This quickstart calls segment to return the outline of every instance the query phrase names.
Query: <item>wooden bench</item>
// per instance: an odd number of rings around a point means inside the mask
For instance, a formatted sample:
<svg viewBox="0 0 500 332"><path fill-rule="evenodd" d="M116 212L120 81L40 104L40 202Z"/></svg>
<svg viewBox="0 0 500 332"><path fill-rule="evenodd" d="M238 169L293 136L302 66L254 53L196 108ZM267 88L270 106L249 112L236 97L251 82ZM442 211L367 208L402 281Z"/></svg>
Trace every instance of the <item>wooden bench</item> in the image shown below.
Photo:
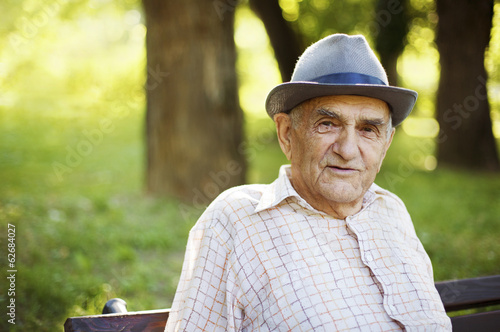
<svg viewBox="0 0 500 332"><path fill-rule="evenodd" d="M441 282L436 282L436 287L440 295L447 313L448 312L470 309L490 307L494 305L500 304L500 275L492 276ZM468 332L472 331L476 332L487 331L500 331L500 308L496 310L478 313L467 314L453 317L451 319L454 332Z"/></svg>
<svg viewBox="0 0 500 332"><path fill-rule="evenodd" d="M163 332L168 318L169 309L133 312L127 312L125 302L120 299L112 299L106 304L103 311L106 314L90 316L68 318L64 325L65 332L84 332L91 331L102 332L106 331L141 332ZM447 312L486 307L500 304L500 275L442 282L436 283L436 287L440 295ZM500 309L498 310L456 316L451 318L454 332L473 332L500 331Z"/></svg>

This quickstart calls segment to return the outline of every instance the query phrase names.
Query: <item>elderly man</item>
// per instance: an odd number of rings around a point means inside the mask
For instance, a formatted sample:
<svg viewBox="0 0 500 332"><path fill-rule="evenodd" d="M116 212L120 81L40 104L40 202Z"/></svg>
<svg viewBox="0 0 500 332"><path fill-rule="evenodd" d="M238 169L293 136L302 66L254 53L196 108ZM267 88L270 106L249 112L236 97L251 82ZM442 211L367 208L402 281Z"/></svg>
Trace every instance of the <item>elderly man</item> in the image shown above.
<svg viewBox="0 0 500 332"><path fill-rule="evenodd" d="M407 117L413 107L417 95L414 91L388 86L386 73L363 37L337 34L323 39L309 47L299 59L291 81L277 86L270 92L266 104L267 111L275 121L279 143L291 166L283 166L276 181L269 185L249 185L233 188L223 193L210 205L191 230L181 277L166 330L175 331L444 331L452 329L434 285L431 262L416 235L408 212L399 197L373 184L394 135L395 127Z"/></svg>

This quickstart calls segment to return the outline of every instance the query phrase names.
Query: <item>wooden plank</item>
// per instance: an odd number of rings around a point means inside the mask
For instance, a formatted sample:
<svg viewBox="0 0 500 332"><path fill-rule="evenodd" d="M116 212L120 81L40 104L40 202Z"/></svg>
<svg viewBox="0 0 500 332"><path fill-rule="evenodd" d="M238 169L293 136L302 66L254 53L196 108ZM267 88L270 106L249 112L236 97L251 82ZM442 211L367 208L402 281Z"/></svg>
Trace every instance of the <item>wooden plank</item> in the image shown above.
<svg viewBox="0 0 500 332"><path fill-rule="evenodd" d="M164 310L158 310L134 312L114 314L108 314L91 316L73 317L67 319L64 325L64 332L114 332L118 331L125 332L163 332L169 315L169 309Z"/></svg>
<svg viewBox="0 0 500 332"><path fill-rule="evenodd" d="M436 283L436 287L440 295L447 312L488 306L496 304L500 304L500 275L492 276L441 282Z"/></svg>
<svg viewBox="0 0 500 332"><path fill-rule="evenodd" d="M453 328L453 332L498 332L500 329L500 310L495 311L452 317L451 319Z"/></svg>

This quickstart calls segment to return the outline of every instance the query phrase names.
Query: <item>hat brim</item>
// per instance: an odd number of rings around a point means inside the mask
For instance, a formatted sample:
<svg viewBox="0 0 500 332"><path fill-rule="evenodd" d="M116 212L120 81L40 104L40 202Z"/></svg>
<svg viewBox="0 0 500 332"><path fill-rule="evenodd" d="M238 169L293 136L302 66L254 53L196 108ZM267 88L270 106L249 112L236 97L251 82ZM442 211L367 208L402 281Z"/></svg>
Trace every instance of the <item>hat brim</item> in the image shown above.
<svg viewBox="0 0 500 332"><path fill-rule="evenodd" d="M266 111L272 119L275 114L289 111L303 102L310 99L323 96L336 95L356 95L376 98L384 101L388 104L392 114L392 123L394 127L398 125L410 114L417 99L417 92L408 89L384 85L366 84L330 84L311 82L297 82L283 83L275 87L269 94L266 101Z"/></svg>

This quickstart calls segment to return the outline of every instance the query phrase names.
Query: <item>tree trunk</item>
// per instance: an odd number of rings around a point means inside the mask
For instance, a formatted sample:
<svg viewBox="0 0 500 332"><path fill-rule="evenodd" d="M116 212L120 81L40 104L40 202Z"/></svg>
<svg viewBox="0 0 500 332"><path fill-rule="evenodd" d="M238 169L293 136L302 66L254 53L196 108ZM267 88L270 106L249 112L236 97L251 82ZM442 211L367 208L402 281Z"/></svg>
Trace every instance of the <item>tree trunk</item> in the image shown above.
<svg viewBox="0 0 500 332"><path fill-rule="evenodd" d="M440 55L441 75L438 89L437 102L437 117L441 130L438 139L438 164L443 166L483 171L496 171L500 170L497 151L492 129L486 83L487 77L484 65L484 52L489 43L493 12L493 0L437 0L438 25L437 44Z"/></svg>
<svg viewBox="0 0 500 332"><path fill-rule="evenodd" d="M283 17L281 8L277 0L250 0L250 5L252 9L261 19L265 27L275 54L283 82L290 81L296 63L303 50L296 33Z"/></svg>
<svg viewBox="0 0 500 332"><path fill-rule="evenodd" d="M147 150L147 189L149 193L173 196L199 207L206 205L225 189L244 183L246 168L243 154L238 152L242 139L242 112L239 105L235 64L236 54L233 35L234 7L218 1L190 0L144 0L143 4L146 16L147 32L146 42L148 75L146 84L147 104L146 130Z"/></svg>
<svg viewBox="0 0 500 332"><path fill-rule="evenodd" d="M406 36L408 32L408 11L409 2L406 0L401 0L396 2L392 0L378 0L376 6L374 23L372 26L376 45L376 49L379 54L381 62L387 73L390 85L398 86L398 78L397 65L398 59L406 44Z"/></svg>

